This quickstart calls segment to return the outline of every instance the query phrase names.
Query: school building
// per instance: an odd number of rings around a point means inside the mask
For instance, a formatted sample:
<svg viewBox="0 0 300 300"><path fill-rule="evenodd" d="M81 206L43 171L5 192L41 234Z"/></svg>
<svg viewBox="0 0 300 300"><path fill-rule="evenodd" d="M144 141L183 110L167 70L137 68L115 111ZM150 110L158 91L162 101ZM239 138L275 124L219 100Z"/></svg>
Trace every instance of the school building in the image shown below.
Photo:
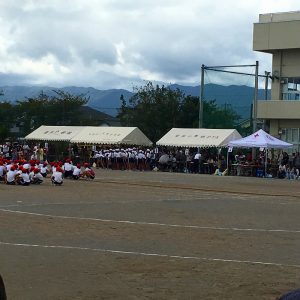
<svg viewBox="0 0 300 300"><path fill-rule="evenodd" d="M253 37L253 50L272 54L272 81L271 100L262 100L258 101L257 110L257 118L264 121L271 135L276 136L283 140L294 144L294 150L300 151L300 33L300 11L295 12L273 13L263 14L259 15L259 22L254 24Z"/></svg>

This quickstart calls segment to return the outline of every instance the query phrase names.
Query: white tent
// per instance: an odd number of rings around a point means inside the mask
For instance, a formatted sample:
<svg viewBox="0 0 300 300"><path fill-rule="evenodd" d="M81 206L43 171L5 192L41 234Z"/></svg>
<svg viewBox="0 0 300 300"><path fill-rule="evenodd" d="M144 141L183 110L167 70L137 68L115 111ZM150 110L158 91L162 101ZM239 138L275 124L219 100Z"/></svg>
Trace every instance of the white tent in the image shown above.
<svg viewBox="0 0 300 300"><path fill-rule="evenodd" d="M153 144L142 132L139 128L135 127L94 127L86 126L88 127L83 127L81 131L70 140L71 143L99 144L117 144L138 145L149 146Z"/></svg>
<svg viewBox="0 0 300 300"><path fill-rule="evenodd" d="M119 144L138 145L149 146L153 143L143 134L139 128L135 127L103 127L81 126L44 126L44 124L24 138L28 140L49 141L66 141L72 143L99 144Z"/></svg>
<svg viewBox="0 0 300 300"><path fill-rule="evenodd" d="M251 148L253 147L260 148L264 148L271 149L269 148L277 149L281 149L288 148L293 146L293 144L288 143L278 139L270 135L261 129L260 130L244 138L239 139L230 141L228 144L229 147Z"/></svg>
<svg viewBox="0 0 300 300"><path fill-rule="evenodd" d="M236 139L240 139L241 137L237 130L233 129L222 129L186 128L172 128L169 132L160 139L156 144L163 146L188 147L223 147L227 146L228 142Z"/></svg>
<svg viewBox="0 0 300 300"><path fill-rule="evenodd" d="M43 126L45 125L41 126L25 137L25 139L29 140L48 141L66 141L68 142L76 135L81 131L83 127L81 126Z"/></svg>
<svg viewBox="0 0 300 300"><path fill-rule="evenodd" d="M278 139L270 135L261 129L256 132L244 138L228 142L228 147L249 148L265 148L266 150L266 157L268 149L280 149L289 148L293 146L293 144L288 143ZM265 159L265 175L267 172L267 159ZM228 165L228 154L227 156L227 167Z"/></svg>

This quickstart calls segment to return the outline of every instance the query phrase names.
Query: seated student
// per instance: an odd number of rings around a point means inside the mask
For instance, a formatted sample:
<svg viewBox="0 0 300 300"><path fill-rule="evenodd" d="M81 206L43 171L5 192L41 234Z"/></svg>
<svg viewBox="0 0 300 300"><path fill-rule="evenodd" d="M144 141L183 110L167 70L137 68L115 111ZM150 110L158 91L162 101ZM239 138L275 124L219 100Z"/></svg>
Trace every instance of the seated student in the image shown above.
<svg viewBox="0 0 300 300"><path fill-rule="evenodd" d="M74 167L72 177L74 180L78 180L82 175L81 167L80 164L78 164Z"/></svg>
<svg viewBox="0 0 300 300"><path fill-rule="evenodd" d="M40 172L41 171L37 168L35 168L33 172L34 172L34 174L32 178L31 179L31 183L34 184L39 184L43 183L43 180L44 178Z"/></svg>
<svg viewBox="0 0 300 300"><path fill-rule="evenodd" d="M22 168L22 172L18 177L18 184L22 185L23 186L29 186L30 184L30 179L29 174L27 170L27 169Z"/></svg>
<svg viewBox="0 0 300 300"><path fill-rule="evenodd" d="M48 164L47 162L44 162L42 166L40 168L40 172L43 177L46 178L47 175L49 171L48 170L48 166L47 168Z"/></svg>
<svg viewBox="0 0 300 300"><path fill-rule="evenodd" d="M68 178L72 177L73 169L74 167L71 160L70 159L66 159L66 160L63 166L64 173L64 177L67 178Z"/></svg>
<svg viewBox="0 0 300 300"><path fill-rule="evenodd" d="M95 178L95 174L93 170L90 168L88 163L84 163L84 169L85 167L82 177L86 177L88 179L93 179Z"/></svg>
<svg viewBox="0 0 300 300"><path fill-rule="evenodd" d="M9 170L5 175L5 183L9 185L15 185L16 183L16 170L14 166L11 166Z"/></svg>
<svg viewBox="0 0 300 300"><path fill-rule="evenodd" d="M52 184L57 185L62 185L63 183L63 171L61 167L59 166L57 166L55 172L54 171L51 178Z"/></svg>
<svg viewBox="0 0 300 300"><path fill-rule="evenodd" d="M283 179L286 177L286 167L282 162L279 166L278 173L278 178Z"/></svg>
<svg viewBox="0 0 300 300"><path fill-rule="evenodd" d="M4 181L6 170L6 169L2 160L0 160L0 181Z"/></svg>

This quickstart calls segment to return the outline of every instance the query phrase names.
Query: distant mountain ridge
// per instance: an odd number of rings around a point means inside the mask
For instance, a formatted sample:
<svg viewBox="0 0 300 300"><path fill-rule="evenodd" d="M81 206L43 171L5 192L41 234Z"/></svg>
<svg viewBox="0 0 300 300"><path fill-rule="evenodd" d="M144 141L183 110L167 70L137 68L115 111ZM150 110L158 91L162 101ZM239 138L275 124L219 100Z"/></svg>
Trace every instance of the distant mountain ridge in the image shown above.
<svg viewBox="0 0 300 300"><path fill-rule="evenodd" d="M57 90L59 89L74 95L84 95L89 98L87 105L90 107L106 113L113 116L116 116L121 105L120 98L122 94L127 101L134 93L124 89L117 89L99 90L92 87L79 87L71 86L60 88L45 86L5 86L0 87L0 91L3 91L4 95L0 96L0 101L6 101L14 103L19 100L21 101L27 98L33 98L38 96L42 92L50 96L55 94L53 90ZM251 104L253 100L254 92L254 88L247 86L239 86L237 85L225 86L213 84L206 84L204 91L204 100L216 100L217 105L230 106L240 115L242 119L246 119L250 117ZM170 86L171 89L181 89L186 95L199 96L200 92L200 86L184 86L175 84ZM263 99L264 95L264 90L259 90L259 99Z"/></svg>

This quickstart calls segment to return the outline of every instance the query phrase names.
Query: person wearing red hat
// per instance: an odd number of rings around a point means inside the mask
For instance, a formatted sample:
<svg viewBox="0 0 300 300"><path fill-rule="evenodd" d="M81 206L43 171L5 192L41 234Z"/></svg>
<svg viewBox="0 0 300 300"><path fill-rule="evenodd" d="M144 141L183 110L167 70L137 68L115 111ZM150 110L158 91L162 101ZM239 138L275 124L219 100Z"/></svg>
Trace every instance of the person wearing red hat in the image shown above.
<svg viewBox="0 0 300 300"><path fill-rule="evenodd" d="M44 178L40 172L41 171L37 168L35 168L33 172L34 173L32 178L31 181L32 184L39 184L43 183L43 178Z"/></svg>
<svg viewBox="0 0 300 300"><path fill-rule="evenodd" d="M74 168L73 170L72 177L74 180L78 180L82 175L81 167L80 164L77 164Z"/></svg>
<svg viewBox="0 0 300 300"><path fill-rule="evenodd" d="M72 176L74 167L71 160L70 159L66 159L66 160L63 166L64 172L64 177L67 178L71 178Z"/></svg>
<svg viewBox="0 0 300 300"><path fill-rule="evenodd" d="M30 179L29 174L27 170L27 169L22 168L22 172L19 176L18 180L18 184L22 185L23 186L29 186L30 184Z"/></svg>
<svg viewBox="0 0 300 300"><path fill-rule="evenodd" d="M5 183L9 185L15 185L16 183L16 170L14 166L12 165L7 173L6 172L5 179Z"/></svg>
<svg viewBox="0 0 300 300"><path fill-rule="evenodd" d="M93 179L95 178L95 174L93 170L90 168L88 163L84 163L84 168L85 168L83 173L82 176L83 177L85 177L87 179Z"/></svg>
<svg viewBox="0 0 300 300"><path fill-rule="evenodd" d="M6 169L2 160L0 160L0 181L4 181L6 170Z"/></svg>
<svg viewBox="0 0 300 300"><path fill-rule="evenodd" d="M48 167L48 163L46 162L44 162L42 166L40 168L40 172L43 177L46 178L46 177L49 172Z"/></svg>
<svg viewBox="0 0 300 300"><path fill-rule="evenodd" d="M62 185L63 183L63 171L61 167L59 166L57 166L55 172L53 172L51 179L53 185Z"/></svg>

